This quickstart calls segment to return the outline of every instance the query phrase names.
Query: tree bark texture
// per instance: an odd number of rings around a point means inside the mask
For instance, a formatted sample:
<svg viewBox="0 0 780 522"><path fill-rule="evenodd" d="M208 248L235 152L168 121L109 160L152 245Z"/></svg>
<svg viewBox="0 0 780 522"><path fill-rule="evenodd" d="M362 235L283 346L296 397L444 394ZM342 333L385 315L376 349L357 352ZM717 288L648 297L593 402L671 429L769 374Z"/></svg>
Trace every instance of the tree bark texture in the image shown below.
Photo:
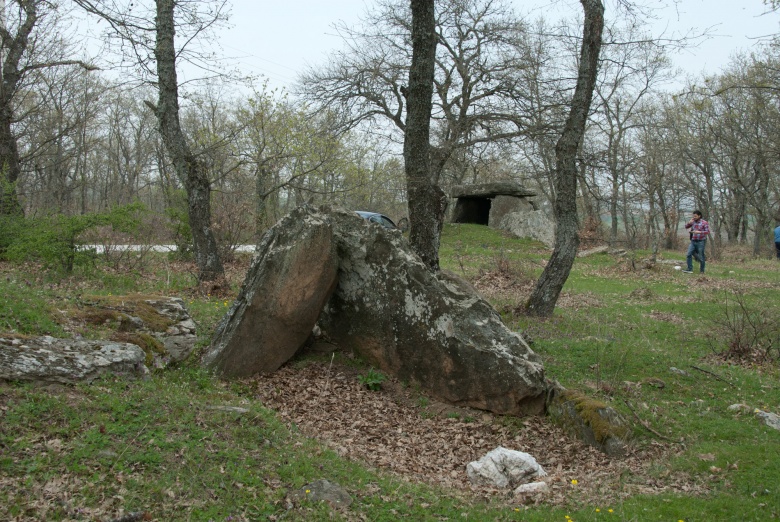
<svg viewBox="0 0 780 522"><path fill-rule="evenodd" d="M577 190L577 178L576 155L583 137L595 86L602 40L604 21L604 7L601 0L581 0L585 15L583 35L577 81L569 113L562 133L556 145L555 199L554 210L556 225L556 236L554 250L527 303L526 308L528 314L547 317L552 315L562 288L568 277L576 255L579 242L576 200Z"/></svg>
<svg viewBox="0 0 780 522"><path fill-rule="evenodd" d="M0 215L23 215L23 208L19 201L16 189L16 184L20 175L20 161L17 140L12 130L12 124L14 119L12 103L22 75L19 69L21 59L28 46L29 37L38 20L37 5L35 0L23 0L19 2L19 9L25 14L15 34L10 34L5 26L0 26L0 35L2 42L0 49L2 76L0 83Z"/></svg>
<svg viewBox="0 0 780 522"><path fill-rule="evenodd" d="M439 247L447 199L446 195L433 179L431 169L430 124L431 117L436 46L437 42L435 21L434 0L411 0L412 24L411 34L412 42L412 59L409 75L409 85L407 97L407 110L404 139L404 155L410 227L410 242L413 249L431 270L439 271Z"/></svg>
<svg viewBox="0 0 780 522"><path fill-rule="evenodd" d="M211 187L204 168L192 152L182 131L179 118L178 88L176 68L176 52L174 44L175 30L174 20L175 0L156 0L156 37L155 56L157 64L158 86L158 104L155 110L162 138L177 174L184 184L188 199L188 215L193 239L199 282L218 281L224 278L224 269L219 255L215 238L211 229L210 198Z"/></svg>

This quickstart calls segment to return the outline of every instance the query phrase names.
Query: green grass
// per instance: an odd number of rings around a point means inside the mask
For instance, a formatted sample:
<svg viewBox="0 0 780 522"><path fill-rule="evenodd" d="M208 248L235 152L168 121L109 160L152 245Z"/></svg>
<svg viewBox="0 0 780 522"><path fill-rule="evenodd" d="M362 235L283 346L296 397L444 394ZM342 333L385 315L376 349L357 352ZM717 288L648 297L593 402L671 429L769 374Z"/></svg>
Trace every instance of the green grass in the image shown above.
<svg viewBox="0 0 780 522"><path fill-rule="evenodd" d="M412 520L644 521L772 520L780 517L780 433L760 423L751 412L729 411L729 406L740 403L770 412L780 413L780 374L778 363L732 364L716 357L732 340L726 326L738 295L746 309L780 318L780 267L775 261L753 260L737 252L709 262L706 279L674 271L670 265L659 264L651 270L631 269L627 257L600 255L577 259L553 317L544 321L515 313L523 289L539 275L549 254L538 242L514 239L487 227L459 225L444 227L441 266L468 279L485 291L491 273L514 285L488 292L509 328L525 331L545 363L547 375L605 401L633 421L638 417L677 450L651 467L658 480L679 476L707 486L707 491L670 490L659 495L634 494L613 505L594 505L573 495L566 509L544 505L518 506L499 494L492 500L476 499L405 480L345 459L287 426L255 400L250 385L219 382L197 367L196 358L172 370L156 371L148 381L126 381L109 378L86 386L43 388L17 383L0 384L0 520L102 520L106 513L149 511L156 520L394 520L401 518ZM0 282L0 333L67 336L61 316L83 294L157 293L182 296L199 326L199 345L203 347L231 300L194 294L192 274L158 256L140 274L99 271L59 280L31 276L21 268L3 264ZM305 502L288 506L286 493L322 477L344 486L355 500L347 512L337 512L323 504ZM659 440L653 432L634 422L638 445L649 445ZM245 414L213 408L228 405L249 409ZM683 251L661 253L666 259L683 259ZM636 477L621 477L627 487L635 485ZM421 395L416 402L426 406L428 399ZM648 252L635 252L640 261Z"/></svg>

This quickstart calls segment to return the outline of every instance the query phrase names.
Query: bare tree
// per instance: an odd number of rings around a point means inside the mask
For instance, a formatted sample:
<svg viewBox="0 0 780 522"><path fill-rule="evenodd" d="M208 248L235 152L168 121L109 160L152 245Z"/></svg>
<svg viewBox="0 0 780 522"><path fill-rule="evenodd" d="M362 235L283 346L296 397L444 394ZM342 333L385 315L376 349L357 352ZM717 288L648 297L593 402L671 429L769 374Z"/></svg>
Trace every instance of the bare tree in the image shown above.
<svg viewBox="0 0 780 522"><path fill-rule="evenodd" d="M579 243L576 199L577 193L577 153L582 141L596 83L604 22L604 7L601 0L581 0L584 12L583 32L577 81L565 127L556 145L555 193L554 212L556 224L556 234L554 250L526 305L527 312L532 315L543 316L552 316L558 298L571 270Z"/></svg>
<svg viewBox="0 0 780 522"><path fill-rule="evenodd" d="M81 61L67 59L62 54L69 49L56 30L57 6L46 0L12 0L9 7L4 0L0 5L0 97L0 215L23 214L23 209L16 192L16 186L21 172L19 148L13 126L18 121L13 111L23 86L31 74L42 69L71 65L77 65L91 71L95 68Z"/></svg>
<svg viewBox="0 0 780 522"><path fill-rule="evenodd" d="M179 84L177 74L177 62L181 59L200 59L190 53L187 44L204 35L215 24L222 20L226 2L222 0L156 0L150 5L129 2L125 5L114 0L73 0L82 8L108 22L111 28L110 37L118 37L126 57L130 58L143 78L150 75L156 83L158 97L156 103L146 101L157 117L160 133L177 175L185 187L188 201L188 216L192 233L199 282L215 282L219 285L224 279L224 270L212 229L210 204L211 184L200 158L194 153L180 125ZM175 42L177 31L186 43L177 49Z"/></svg>

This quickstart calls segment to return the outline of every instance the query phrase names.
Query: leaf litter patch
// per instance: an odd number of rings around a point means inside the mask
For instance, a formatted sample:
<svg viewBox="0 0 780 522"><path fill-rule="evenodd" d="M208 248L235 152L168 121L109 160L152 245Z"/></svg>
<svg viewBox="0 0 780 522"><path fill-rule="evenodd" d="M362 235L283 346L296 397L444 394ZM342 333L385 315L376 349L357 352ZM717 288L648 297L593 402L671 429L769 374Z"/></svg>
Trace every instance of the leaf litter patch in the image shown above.
<svg viewBox="0 0 780 522"><path fill-rule="evenodd" d="M341 364L308 360L306 365L286 365L271 375L256 377L247 381L265 406L274 409L288 426L294 425L305 435L316 439L342 456L395 474L409 481L425 483L469 495L514 503L511 490L503 491L471 485L466 474L466 465L499 446L531 453L550 475L547 480L551 493L534 501L558 505L570 505L584 502L600 505L621 500L636 494L658 494L668 492L707 493L707 486L687 475L650 471L681 448L675 445L652 441L636 445L625 458L612 458L567 435L564 430L539 417L516 419L436 403L391 378L384 383L381 391L370 391L360 384L356 369Z"/></svg>

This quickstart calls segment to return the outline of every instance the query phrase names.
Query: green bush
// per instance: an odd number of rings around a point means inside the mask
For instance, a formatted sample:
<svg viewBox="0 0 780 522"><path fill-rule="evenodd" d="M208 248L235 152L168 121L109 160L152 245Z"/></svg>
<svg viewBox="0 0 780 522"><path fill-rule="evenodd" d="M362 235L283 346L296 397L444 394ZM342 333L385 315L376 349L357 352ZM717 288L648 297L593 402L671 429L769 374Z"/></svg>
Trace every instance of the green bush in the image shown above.
<svg viewBox="0 0 780 522"><path fill-rule="evenodd" d="M106 212L71 216L59 215L12 220L6 233L5 222L0 245L6 245L2 255L6 260L14 262L34 261L43 263L44 267L58 269L70 274L76 266L89 266L95 263L96 255L95 249L85 247L82 237L86 231L98 226L110 226L117 231L130 232L137 228L140 222L139 214L145 209L141 203L117 207Z"/></svg>

